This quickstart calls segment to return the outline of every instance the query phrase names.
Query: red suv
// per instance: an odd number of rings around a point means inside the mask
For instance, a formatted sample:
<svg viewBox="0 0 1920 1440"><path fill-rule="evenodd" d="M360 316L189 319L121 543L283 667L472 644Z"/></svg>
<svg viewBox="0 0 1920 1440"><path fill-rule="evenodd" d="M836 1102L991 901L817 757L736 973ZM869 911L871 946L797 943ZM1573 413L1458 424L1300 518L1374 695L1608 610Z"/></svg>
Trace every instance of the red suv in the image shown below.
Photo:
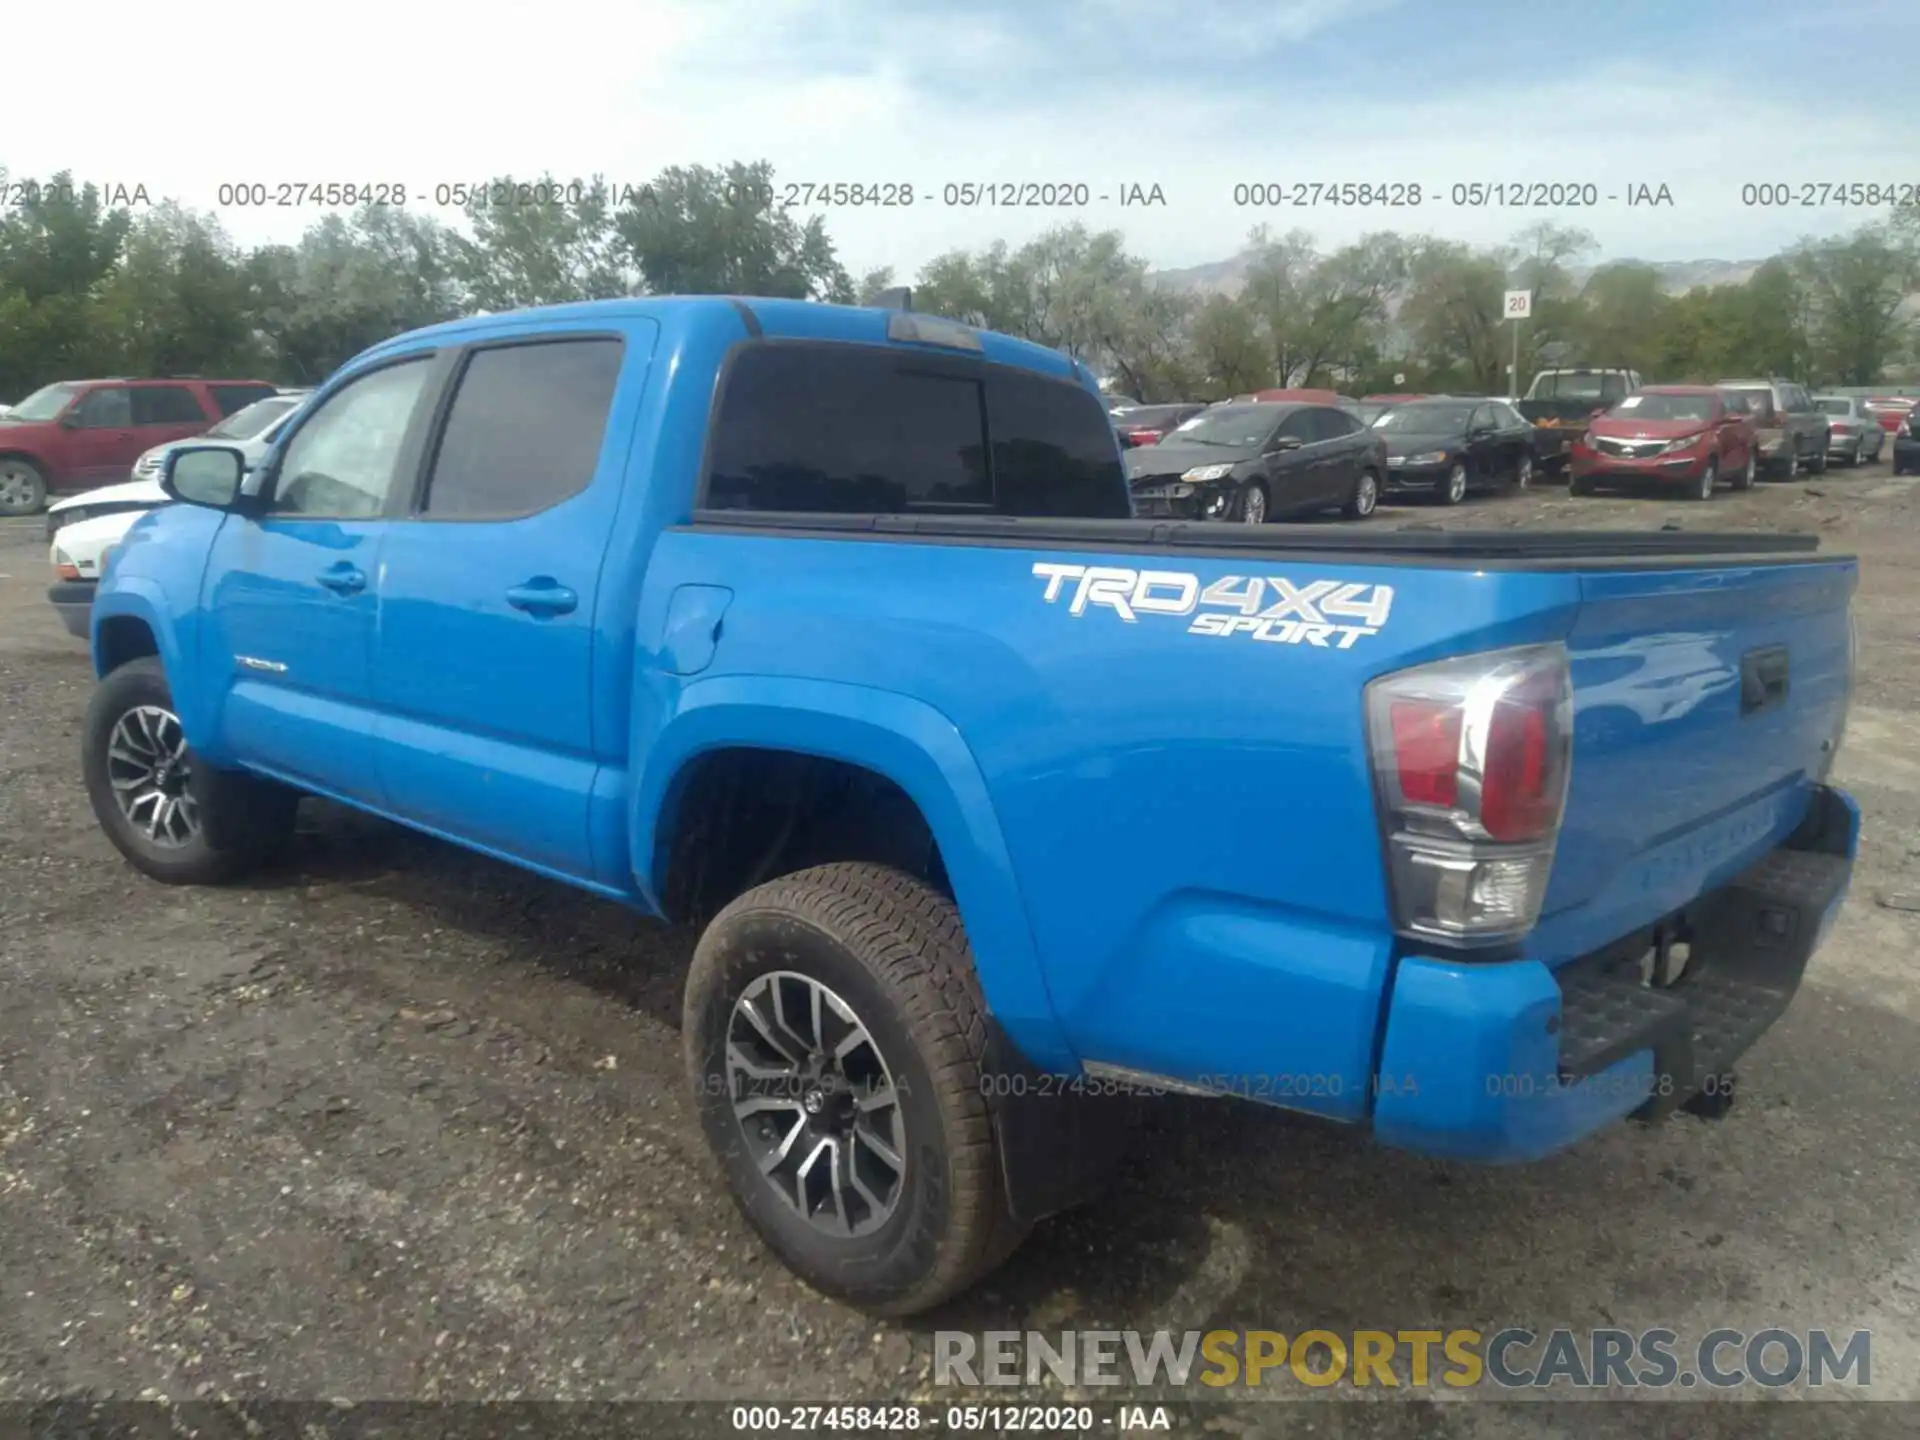
<svg viewBox="0 0 1920 1440"><path fill-rule="evenodd" d="M42 509L50 492L83 490L127 480L133 462L150 447L196 435L246 405L275 394L278 387L259 380L208 380L195 377L146 380L127 378L62 382L44 387L19 402L0 421L0 515L29 515Z"/></svg>
<svg viewBox="0 0 1920 1440"><path fill-rule="evenodd" d="M1754 417L1744 397L1712 386L1668 385L1639 388L1593 420L1570 448L1570 494L1590 495L1601 485L1627 486L1639 481L1679 487L1689 500L1710 500L1719 481L1730 481L1736 490L1751 489L1757 475L1759 460Z"/></svg>

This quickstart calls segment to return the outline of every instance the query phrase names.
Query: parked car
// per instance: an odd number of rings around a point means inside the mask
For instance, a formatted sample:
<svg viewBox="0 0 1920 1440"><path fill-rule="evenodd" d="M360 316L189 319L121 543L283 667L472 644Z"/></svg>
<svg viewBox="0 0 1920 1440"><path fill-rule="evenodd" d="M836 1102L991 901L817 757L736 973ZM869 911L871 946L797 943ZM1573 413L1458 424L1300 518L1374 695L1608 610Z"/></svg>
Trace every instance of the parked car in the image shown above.
<svg viewBox="0 0 1920 1440"><path fill-rule="evenodd" d="M1259 523L1337 508L1354 520L1370 516L1379 503L1386 446L1354 417L1332 405L1248 403L1213 407L1151 447L1128 451L1125 458L1136 515Z"/></svg>
<svg viewBox="0 0 1920 1440"><path fill-rule="evenodd" d="M277 390L261 380L119 379L61 382L41 388L17 404L0 422L0 515L36 514L44 507L49 493L89 489L127 479L134 461L151 446L201 433L217 421Z"/></svg>
<svg viewBox="0 0 1920 1440"><path fill-rule="evenodd" d="M1603 487L1655 486L1679 489L1689 500L1710 501L1718 484L1728 480L1736 490L1751 489L1758 472L1759 458L1754 418L1742 397L1711 386L1670 385L1647 387L1628 396L1593 421L1570 450L1569 494L1590 495Z"/></svg>
<svg viewBox="0 0 1920 1440"><path fill-rule="evenodd" d="M1433 397L1392 407L1372 423L1372 433L1385 439L1388 448L1385 494L1430 497L1448 505L1459 504L1470 491L1530 486L1536 463L1532 425L1504 400L1482 397Z"/></svg>
<svg viewBox="0 0 1920 1440"><path fill-rule="evenodd" d="M1827 415L1829 423L1828 458L1852 466L1879 458L1885 443L1886 434L1862 398L1849 396L1817 395L1812 397L1813 404Z"/></svg>
<svg viewBox="0 0 1920 1440"><path fill-rule="evenodd" d="M1754 413L1760 468L1781 478L1793 479L1803 471L1823 474L1828 464L1830 423L1827 414L1815 405L1811 395L1803 385L1777 377L1770 379L1729 379L1716 382L1718 388L1736 391L1744 396Z"/></svg>
<svg viewBox="0 0 1920 1440"><path fill-rule="evenodd" d="M1516 408L1539 432L1536 454L1543 470L1555 474L1569 469L1571 444L1585 429L1589 421L1644 385L1640 373L1627 367L1582 365L1539 370Z"/></svg>
<svg viewBox="0 0 1920 1440"><path fill-rule="evenodd" d="M1894 435L1902 428L1910 412L1915 408L1916 400L1912 397L1874 397L1867 401L1867 408L1887 435Z"/></svg>
<svg viewBox="0 0 1920 1440"><path fill-rule="evenodd" d="M1258 1096L1456 1163L1537 1159L1621 1120L1724 1097L1737 1061L1785 1010L1844 899L1858 846L1859 808L1828 781L1851 696L1854 563L1801 534L1276 531L1131 519L1120 453L1087 367L1053 350L918 314L779 300L689 297L604 301L464 319L387 340L325 383L247 488L241 452L215 443L175 450L163 481L177 500L136 520L99 582L79 768L98 824L134 868L165 884L233 883L289 841L301 791L330 796L646 912L700 927L681 1007L685 1094L744 1222L806 1283L876 1314L916 1314L960 1293L1012 1253L1036 1219L1102 1193L1115 1091ZM1644 1230L1661 1205L1627 1186L1581 1226Z"/></svg>
<svg viewBox="0 0 1920 1440"><path fill-rule="evenodd" d="M1920 405L1909 411L1900 431L1896 432L1893 445L1892 473L1897 476L1912 472L1920 475Z"/></svg>
<svg viewBox="0 0 1920 1440"><path fill-rule="evenodd" d="M1157 443L1184 422L1204 412L1208 407L1202 403L1182 403L1177 404L1138 406L1115 412L1115 427L1123 445L1130 448Z"/></svg>
<svg viewBox="0 0 1920 1440"><path fill-rule="evenodd" d="M1430 397L1422 394L1365 395L1357 404L1355 412L1363 424L1372 425L1388 410L1395 406Z"/></svg>
<svg viewBox="0 0 1920 1440"><path fill-rule="evenodd" d="M134 478L53 502L47 509L47 535L50 540L71 523L112 514L136 514L166 502L158 478L162 460L181 441L171 441L152 448L136 460L131 471ZM203 433L198 439L232 441L248 455L250 465L257 464L309 390L285 390L246 406Z"/></svg>

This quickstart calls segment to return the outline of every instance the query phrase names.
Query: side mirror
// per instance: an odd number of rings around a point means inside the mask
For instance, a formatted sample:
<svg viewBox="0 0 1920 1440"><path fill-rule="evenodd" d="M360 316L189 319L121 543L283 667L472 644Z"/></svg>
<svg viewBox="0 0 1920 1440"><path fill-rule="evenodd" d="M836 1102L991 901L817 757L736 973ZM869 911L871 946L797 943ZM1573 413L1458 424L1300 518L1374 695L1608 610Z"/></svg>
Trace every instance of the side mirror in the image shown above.
<svg viewBox="0 0 1920 1440"><path fill-rule="evenodd" d="M161 483L162 490L173 499L213 509L231 509L240 497L242 481L247 470L245 454L237 448L217 445L183 447L172 451L166 456Z"/></svg>

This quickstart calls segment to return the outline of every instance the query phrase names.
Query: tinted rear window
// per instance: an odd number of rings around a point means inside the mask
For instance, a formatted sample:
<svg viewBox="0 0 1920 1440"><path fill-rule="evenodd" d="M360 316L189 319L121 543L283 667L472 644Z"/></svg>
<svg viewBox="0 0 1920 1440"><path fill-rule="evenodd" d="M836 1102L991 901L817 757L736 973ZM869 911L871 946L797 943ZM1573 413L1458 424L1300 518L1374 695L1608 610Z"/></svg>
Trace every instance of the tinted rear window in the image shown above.
<svg viewBox="0 0 1920 1440"><path fill-rule="evenodd" d="M207 419L196 396L184 386L165 386L150 385L134 387L132 394L132 416L134 425L167 424L207 424Z"/></svg>
<svg viewBox="0 0 1920 1440"><path fill-rule="evenodd" d="M1128 514L1127 493L1111 423L1100 402L1079 387L997 367L857 346L766 344L742 351L726 378L714 429L705 503L715 508L853 513L994 509L1007 514L1118 518Z"/></svg>
<svg viewBox="0 0 1920 1440"><path fill-rule="evenodd" d="M422 511L431 517L458 519L507 518L536 513L586 490L597 468L624 348L618 339L594 338L522 344L476 351L466 365L439 444Z"/></svg>
<svg viewBox="0 0 1920 1440"><path fill-rule="evenodd" d="M222 417L230 415L247 406L277 393L272 385L256 384L212 384L208 388L215 405Z"/></svg>

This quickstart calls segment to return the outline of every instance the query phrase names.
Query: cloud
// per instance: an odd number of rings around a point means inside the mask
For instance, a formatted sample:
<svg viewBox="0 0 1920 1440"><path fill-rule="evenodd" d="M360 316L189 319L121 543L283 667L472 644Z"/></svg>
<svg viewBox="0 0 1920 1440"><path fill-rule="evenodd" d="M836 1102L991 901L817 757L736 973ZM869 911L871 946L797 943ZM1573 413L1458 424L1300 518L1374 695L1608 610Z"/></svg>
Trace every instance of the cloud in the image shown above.
<svg viewBox="0 0 1920 1440"><path fill-rule="evenodd" d="M140 49L89 55L83 105L69 67L19 67L10 82L18 112L59 118L10 133L0 158L18 177L70 166L77 178L130 184L214 210L224 182L404 182L427 205L435 185L509 173L601 174L636 185L667 165L768 158L783 182L911 182L912 207L832 211L826 221L851 269L887 264L906 276L942 250L1026 239L1063 220L1121 229L1134 251L1169 267L1225 257L1256 223L1309 229L1331 244L1383 227L1494 243L1541 217L1590 229L1612 256L1744 259L1869 218L1857 209L1743 204L1742 185L1853 180L1914 184L1912 124L1888 74L1858 85L1823 71L1789 84L1780 47L1817 45L1806 15L1776 0L1677 8L1627 0L1602 19L1532 14L1512 0L1491 0L1475 12L1382 0L1221 0L1180 13L1146 0L979 0L966 6L899 1L693 0L632 6L552 0L528 23L348 0L316 13L262 12L209 35L108 16L102 22L143 36ZM1417 182L1430 198L1418 208L1259 209L1234 204L1235 185L1265 181ZM1592 183L1603 197L1666 184L1671 208L1543 209L1452 205L1454 184ZM1115 198L1126 185L1160 186L1165 206L1042 208L942 204L947 184L1045 181ZM242 241L294 237L316 212L270 206L221 208L222 221ZM68 43L63 21L43 7L12 18L6 43L20 53L57 53ZM1860 29L1886 55L1920 44L1920 13Z"/></svg>

